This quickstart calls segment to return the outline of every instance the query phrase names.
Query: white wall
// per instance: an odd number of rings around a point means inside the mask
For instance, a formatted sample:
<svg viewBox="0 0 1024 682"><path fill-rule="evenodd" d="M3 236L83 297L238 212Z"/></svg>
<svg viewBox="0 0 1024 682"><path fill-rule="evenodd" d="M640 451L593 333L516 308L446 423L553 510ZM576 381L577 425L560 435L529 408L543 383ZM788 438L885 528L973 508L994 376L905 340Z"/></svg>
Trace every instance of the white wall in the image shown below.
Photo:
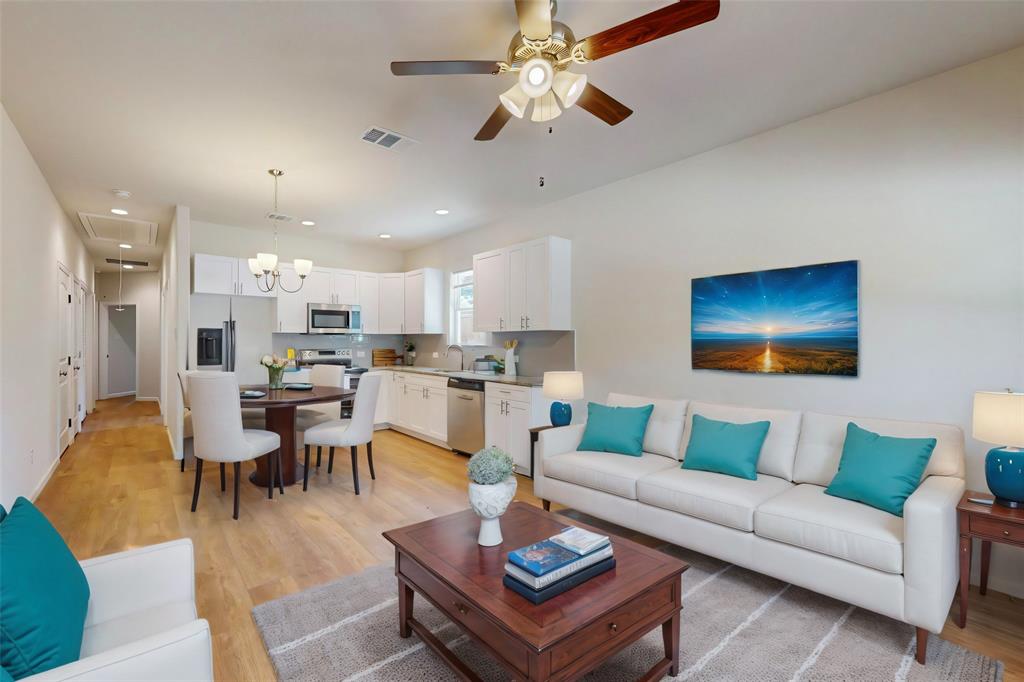
<svg viewBox="0 0 1024 682"><path fill-rule="evenodd" d="M4 415L0 435L0 502L9 508L17 496L35 497L59 461L57 434L57 410L56 357L58 353L57 265L59 261L92 291L94 267L75 226L61 208L23 140L4 109L0 129L0 194L3 198L0 210L0 371L0 414Z"/></svg>
<svg viewBox="0 0 1024 682"><path fill-rule="evenodd" d="M307 228L292 226L279 228L279 259L283 262L290 262L297 258L308 258L317 266L345 268L373 272L400 272L404 256L398 251L299 233ZM273 233L268 229L259 229L192 221L190 242L191 252L238 257L253 257L258 252L274 251Z"/></svg>
<svg viewBox="0 0 1024 682"><path fill-rule="evenodd" d="M470 266L473 253L551 233L573 239L573 298L578 368L585 373L588 399L600 400L611 389L642 394L959 424L968 435L968 487L984 491L983 457L990 445L970 439L972 392L1024 384L1024 47L528 212L406 254L405 269L428 266L456 269ZM860 260L861 338L860 376L854 379L736 374L690 370L690 279L696 277L849 259ZM993 588L1024 595L1024 551L997 545L993 551Z"/></svg>
<svg viewBox="0 0 1024 682"><path fill-rule="evenodd" d="M161 273L157 272L124 273L121 299L125 304L136 305L137 329L136 350L138 358L137 397L156 400L160 397L160 362L161 344L160 297ZM103 272L95 275L95 288L98 303L118 303L118 273Z"/></svg>
<svg viewBox="0 0 1024 682"><path fill-rule="evenodd" d="M189 306L189 243L191 227L189 207L176 206L161 264L161 299L160 308L161 330L161 372L163 379L160 388L161 403L174 459L181 459L183 455L183 404L177 374L186 368L187 335Z"/></svg>

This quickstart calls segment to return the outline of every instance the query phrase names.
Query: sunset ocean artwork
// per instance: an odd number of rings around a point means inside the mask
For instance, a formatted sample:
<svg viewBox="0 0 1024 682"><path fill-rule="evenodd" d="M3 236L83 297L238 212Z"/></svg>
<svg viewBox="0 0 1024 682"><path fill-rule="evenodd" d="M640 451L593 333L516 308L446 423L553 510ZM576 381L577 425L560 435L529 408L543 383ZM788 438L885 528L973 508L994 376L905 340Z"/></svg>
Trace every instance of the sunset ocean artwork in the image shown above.
<svg viewBox="0 0 1024 682"><path fill-rule="evenodd" d="M858 316L858 261L839 262L692 279L691 342L693 368L758 373L777 373L857 376L859 351Z"/></svg>

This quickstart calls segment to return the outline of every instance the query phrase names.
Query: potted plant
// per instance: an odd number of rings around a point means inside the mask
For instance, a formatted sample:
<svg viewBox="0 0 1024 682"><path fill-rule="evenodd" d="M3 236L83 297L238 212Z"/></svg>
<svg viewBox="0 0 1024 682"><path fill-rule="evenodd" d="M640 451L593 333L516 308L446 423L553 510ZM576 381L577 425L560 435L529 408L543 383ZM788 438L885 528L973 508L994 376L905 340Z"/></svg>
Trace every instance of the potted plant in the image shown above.
<svg viewBox="0 0 1024 682"><path fill-rule="evenodd" d="M491 447L481 450L471 457L468 463L469 489L469 501L476 514L481 517L481 524L477 543L482 546L495 546L503 541L499 519L514 497L517 487L517 481L514 475L514 464L510 455L497 447Z"/></svg>
<svg viewBox="0 0 1024 682"><path fill-rule="evenodd" d="M404 343L404 348L406 352L406 365L410 366L414 365L416 355L415 350L416 346L412 341L408 341Z"/></svg>
<svg viewBox="0 0 1024 682"><path fill-rule="evenodd" d="M267 354L262 356L260 363L268 369L268 386L271 390L284 388L283 373L287 365L287 359L275 355Z"/></svg>

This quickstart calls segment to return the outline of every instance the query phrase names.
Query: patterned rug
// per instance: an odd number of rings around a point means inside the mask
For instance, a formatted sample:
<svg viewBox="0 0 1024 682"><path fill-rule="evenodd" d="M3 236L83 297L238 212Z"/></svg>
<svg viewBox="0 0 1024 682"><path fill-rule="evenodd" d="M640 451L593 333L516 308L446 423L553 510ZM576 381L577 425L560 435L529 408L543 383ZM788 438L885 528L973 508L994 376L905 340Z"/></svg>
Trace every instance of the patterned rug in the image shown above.
<svg viewBox="0 0 1024 682"><path fill-rule="evenodd" d="M677 680L797 681L802 680L878 680L999 682L1002 678L1002 663L931 635L925 667L915 663L915 630L911 626L735 566L673 546L664 548L692 565L683 577L683 610L681 626L681 672ZM398 637L396 583L392 566L378 566L327 584L257 606L252 613L281 680L426 681L458 679L415 635L407 639ZM508 674L423 598L415 598L415 616L485 680L508 680ZM664 655L659 627L585 678L594 682L635 680Z"/></svg>

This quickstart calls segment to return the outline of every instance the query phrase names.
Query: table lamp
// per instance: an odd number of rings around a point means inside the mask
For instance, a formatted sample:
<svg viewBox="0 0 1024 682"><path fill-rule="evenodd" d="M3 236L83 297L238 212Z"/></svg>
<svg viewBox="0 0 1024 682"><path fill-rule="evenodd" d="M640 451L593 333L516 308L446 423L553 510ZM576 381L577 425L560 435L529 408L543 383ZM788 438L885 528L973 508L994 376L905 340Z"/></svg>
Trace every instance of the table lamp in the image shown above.
<svg viewBox="0 0 1024 682"><path fill-rule="evenodd" d="M989 451L985 461L986 480L997 504L1011 508L1024 508L1024 419L1024 393L1008 392L976 392L974 397L973 418L973 436L977 439L988 443L1003 444Z"/></svg>
<svg viewBox="0 0 1024 682"><path fill-rule="evenodd" d="M581 371L555 371L553 372L545 372L543 378L543 396L554 399L550 408L550 419L553 426L565 426L571 422L572 412L571 405L565 401L582 399L584 395L583 376Z"/></svg>

